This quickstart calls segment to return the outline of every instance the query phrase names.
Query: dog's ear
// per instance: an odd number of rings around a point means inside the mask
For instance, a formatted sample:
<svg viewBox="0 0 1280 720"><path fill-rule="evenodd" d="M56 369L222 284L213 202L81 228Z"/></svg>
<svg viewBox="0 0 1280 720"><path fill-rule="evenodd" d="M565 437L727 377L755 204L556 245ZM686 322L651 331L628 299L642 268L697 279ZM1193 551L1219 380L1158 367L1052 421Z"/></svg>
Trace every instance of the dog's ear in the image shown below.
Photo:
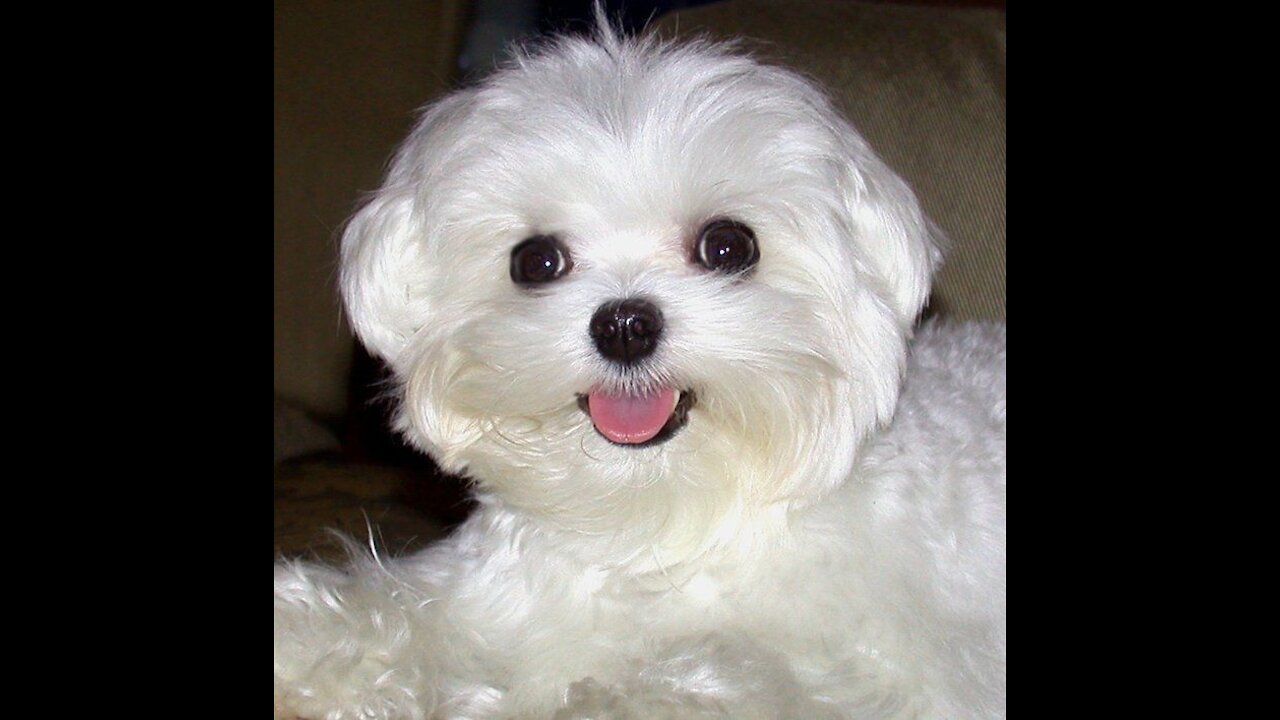
<svg viewBox="0 0 1280 720"><path fill-rule="evenodd" d="M450 269L438 260L442 219L435 214L441 205L448 205L448 179L456 174L457 164L466 160L465 115L471 92L461 91L426 109L417 125L398 151L383 185L347 223L341 242L340 286L349 322L363 345L390 365L404 391L404 402L399 405L394 424L410 441L433 456L446 470L459 471L458 455L476 436L475 425L449 410L446 391L456 360L447 343L449 321L439 306L438 287Z"/></svg>
<svg viewBox="0 0 1280 720"><path fill-rule="evenodd" d="M450 352L438 319L439 309L433 306L430 289L440 271L427 256L432 243L430 226L419 211L420 199L411 187L388 184L355 215L348 225L343 241L342 288L348 315L357 335L370 351L389 362L404 391L392 424L412 443L432 456L447 471L462 472L457 455L477 437L475 424L450 410L447 388L456 371L456 353Z"/></svg>
<svg viewBox="0 0 1280 720"><path fill-rule="evenodd" d="M356 334L371 352L394 364L415 333L431 316L428 298L432 274L439 271L428 260L432 222L426 206L436 177L449 173L447 165L457 154L452 126L471 94L460 91L427 108L397 154L382 186L349 221L342 236L340 284L347 315Z"/></svg>
<svg viewBox="0 0 1280 720"><path fill-rule="evenodd" d="M925 217L917 199L907 184L876 156L864 140L850 128L844 137L851 161L847 167L845 195L848 209L859 245L877 280L879 295L894 311L901 326L910 326L920 313L929 294L932 277L941 262L944 238L940 230Z"/></svg>
<svg viewBox="0 0 1280 720"><path fill-rule="evenodd" d="M416 280L413 276L413 256L417 254L415 238L419 231L415 218L413 193L396 191L385 188L365 204L348 223L342 240L341 289L348 318L358 337L372 353L393 362L413 334L416 321L410 312L410 289Z"/></svg>

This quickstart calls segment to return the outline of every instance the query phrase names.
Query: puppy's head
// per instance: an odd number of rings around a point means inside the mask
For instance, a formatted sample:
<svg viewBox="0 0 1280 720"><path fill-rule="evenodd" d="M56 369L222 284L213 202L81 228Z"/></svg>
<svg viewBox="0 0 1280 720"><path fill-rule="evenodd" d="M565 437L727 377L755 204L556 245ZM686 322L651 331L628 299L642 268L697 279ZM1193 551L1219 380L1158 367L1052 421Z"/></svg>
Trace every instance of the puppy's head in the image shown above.
<svg viewBox="0 0 1280 720"><path fill-rule="evenodd" d="M483 493L527 513L581 529L615 530L648 518L672 533L758 508L813 499L843 480L866 433L891 415L897 396L906 338L925 298L936 252L914 196L809 82L708 43L674 46L601 34L562 40L521 56L487 81L430 106L398 153L384 185L350 223L342 243L342 288L352 322L363 343L389 363L402 390L397 426L445 468L472 477Z"/></svg>

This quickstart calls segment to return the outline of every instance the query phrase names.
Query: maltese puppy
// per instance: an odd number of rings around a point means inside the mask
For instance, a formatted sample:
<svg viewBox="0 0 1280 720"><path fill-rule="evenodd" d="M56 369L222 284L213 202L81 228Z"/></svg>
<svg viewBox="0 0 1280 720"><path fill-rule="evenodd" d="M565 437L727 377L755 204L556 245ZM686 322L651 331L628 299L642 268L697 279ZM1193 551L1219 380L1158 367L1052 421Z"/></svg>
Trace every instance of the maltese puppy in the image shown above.
<svg viewBox="0 0 1280 720"><path fill-rule="evenodd" d="M391 560L365 550L342 570L292 560L275 566L275 713L279 718L997 718L1005 715L1005 331L1001 325L913 328L939 257L933 234L912 193L809 81L711 42L677 45L600 28L590 37L563 37L522 53L482 84L455 93L427 109L395 158L384 185L350 221L341 245L341 287L358 338L390 365L398 391L397 430L446 469L471 480L479 508L453 535L416 555Z"/></svg>

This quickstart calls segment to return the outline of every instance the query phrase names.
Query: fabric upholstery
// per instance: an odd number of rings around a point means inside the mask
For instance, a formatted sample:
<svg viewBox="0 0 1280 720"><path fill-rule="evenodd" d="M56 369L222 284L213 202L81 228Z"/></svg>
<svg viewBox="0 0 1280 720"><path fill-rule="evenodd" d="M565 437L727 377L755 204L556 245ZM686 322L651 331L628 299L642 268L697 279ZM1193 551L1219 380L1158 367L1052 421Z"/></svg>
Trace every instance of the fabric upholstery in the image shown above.
<svg viewBox="0 0 1280 720"><path fill-rule="evenodd" d="M364 194L378 188L386 161L412 125L415 109L447 88L454 75L465 0L418 0L413 2L322 0L281 0L275 3L274 126L274 394L326 419L335 419L345 412L354 339L342 319L335 281L337 241L341 228Z"/></svg>

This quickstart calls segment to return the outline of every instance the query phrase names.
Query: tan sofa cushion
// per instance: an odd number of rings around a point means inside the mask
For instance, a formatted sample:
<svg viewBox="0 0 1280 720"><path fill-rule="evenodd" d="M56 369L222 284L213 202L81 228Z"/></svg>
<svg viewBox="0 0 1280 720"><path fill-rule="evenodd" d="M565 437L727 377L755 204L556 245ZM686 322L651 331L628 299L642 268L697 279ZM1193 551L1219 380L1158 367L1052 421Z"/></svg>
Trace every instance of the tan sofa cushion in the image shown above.
<svg viewBox="0 0 1280 720"><path fill-rule="evenodd" d="M415 109L445 89L453 78L466 0L332 2L328 0L299 0L275 3L274 187L275 395L330 420L341 416L346 408L353 339L341 316L336 286L337 237L364 194L376 189L390 154L411 128Z"/></svg>

